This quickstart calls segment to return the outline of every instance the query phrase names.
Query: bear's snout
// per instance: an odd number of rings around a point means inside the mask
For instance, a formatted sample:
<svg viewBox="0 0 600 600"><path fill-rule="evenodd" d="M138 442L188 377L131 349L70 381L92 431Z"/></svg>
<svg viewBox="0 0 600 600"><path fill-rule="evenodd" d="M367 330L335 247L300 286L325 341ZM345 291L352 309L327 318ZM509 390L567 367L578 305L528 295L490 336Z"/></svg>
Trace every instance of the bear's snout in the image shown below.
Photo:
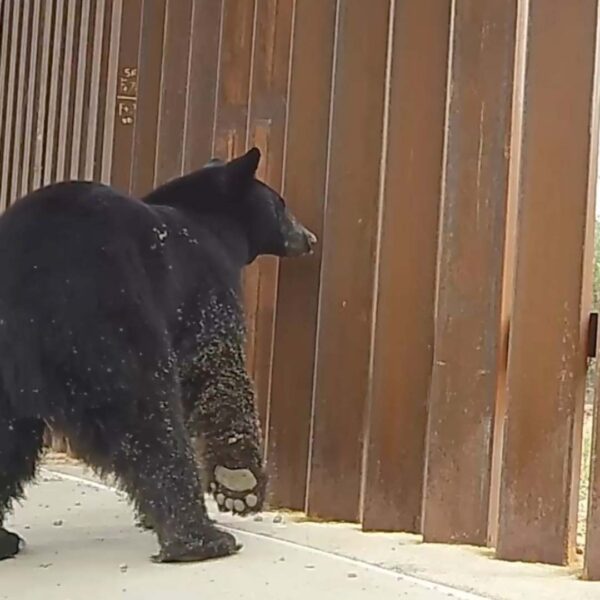
<svg viewBox="0 0 600 600"><path fill-rule="evenodd" d="M285 246L286 246L286 257L297 257L313 253L314 248L318 240L315 234L300 224L296 224L293 234L288 236Z"/></svg>

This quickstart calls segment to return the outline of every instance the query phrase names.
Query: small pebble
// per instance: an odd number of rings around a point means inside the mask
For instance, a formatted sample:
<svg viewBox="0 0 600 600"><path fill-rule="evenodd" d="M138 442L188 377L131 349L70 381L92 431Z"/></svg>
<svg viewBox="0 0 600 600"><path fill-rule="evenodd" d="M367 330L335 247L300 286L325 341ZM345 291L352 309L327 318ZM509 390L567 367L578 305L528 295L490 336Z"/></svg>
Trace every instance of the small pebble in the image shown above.
<svg viewBox="0 0 600 600"><path fill-rule="evenodd" d="M53 524L54 526L59 527L63 525L63 520L57 520L53 522Z"/></svg>
<svg viewBox="0 0 600 600"><path fill-rule="evenodd" d="M257 522L261 522L263 521L263 517L260 515L258 515L254 517L254 521Z"/></svg>
<svg viewBox="0 0 600 600"><path fill-rule="evenodd" d="M308 569L314 569L315 567L314 565L310 564L309 565L305 565L305 568Z"/></svg>
<svg viewBox="0 0 600 600"><path fill-rule="evenodd" d="M52 567L52 563L43 563L39 565L39 568L41 568L45 569L50 567L51 565Z"/></svg>
<svg viewBox="0 0 600 600"><path fill-rule="evenodd" d="M121 572L123 573L127 572L128 568L128 565L126 564L121 564L119 567Z"/></svg>
<svg viewBox="0 0 600 600"><path fill-rule="evenodd" d="M283 521L283 517L280 515L275 515L273 519L273 523L282 523Z"/></svg>
<svg viewBox="0 0 600 600"><path fill-rule="evenodd" d="M348 578L356 578L358 577L357 573L351 572L347 574Z"/></svg>

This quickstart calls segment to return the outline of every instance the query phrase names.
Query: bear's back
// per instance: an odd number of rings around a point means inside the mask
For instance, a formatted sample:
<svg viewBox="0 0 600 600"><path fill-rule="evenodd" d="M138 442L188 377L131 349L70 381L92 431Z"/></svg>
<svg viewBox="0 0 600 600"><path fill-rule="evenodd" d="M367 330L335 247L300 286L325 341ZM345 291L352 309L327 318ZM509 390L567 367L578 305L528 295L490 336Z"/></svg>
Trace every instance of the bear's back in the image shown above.
<svg viewBox="0 0 600 600"><path fill-rule="evenodd" d="M43 188L18 201L0 217L0 320L6 319L10 327L0 328L0 338L12 338L40 323L55 323L58 330L66 327L84 337L93 330L112 327L128 329L136 323L152 321L156 327L180 328L180 307L192 307L200 312L214 295L230 298L239 297L239 268L221 237L222 229L211 222L210 217L192 219L184 212L169 206L152 206L126 196L105 185L86 182L66 182Z"/></svg>
<svg viewBox="0 0 600 600"><path fill-rule="evenodd" d="M92 247L94 243L101 244L125 230L132 233L157 219L152 210L140 201L130 198L103 184L81 181L73 181L54 184L40 189L17 201L0 218L0 247L3 255L20 254L25 250L26 256L35 251L39 254L53 244L64 247L68 244L79 244L81 248Z"/></svg>
<svg viewBox="0 0 600 600"><path fill-rule="evenodd" d="M99 291L117 283L121 276L126 277L124 270L130 270L144 232L150 232L159 219L152 210L140 201L129 198L104 185L85 182L65 182L43 188L18 201L0 217L0 304L12 303L27 304L42 293L50 300L64 297L68 291Z"/></svg>

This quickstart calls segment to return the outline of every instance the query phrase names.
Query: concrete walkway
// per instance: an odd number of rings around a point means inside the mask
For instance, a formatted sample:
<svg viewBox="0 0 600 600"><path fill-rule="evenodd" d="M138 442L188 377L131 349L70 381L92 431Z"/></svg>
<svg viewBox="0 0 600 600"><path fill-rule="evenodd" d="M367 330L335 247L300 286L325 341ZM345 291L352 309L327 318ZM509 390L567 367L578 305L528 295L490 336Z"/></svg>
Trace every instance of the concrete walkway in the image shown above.
<svg viewBox="0 0 600 600"><path fill-rule="evenodd" d="M287 515L266 514L256 520L218 515L217 520L234 531L245 547L237 556L205 563L180 565L155 565L147 558L157 550L154 535L134 529L132 512L125 499L95 481L77 465L51 464L41 474L40 485L30 488L28 500L16 512L8 524L27 538L27 548L17 559L0 562L0 600L86 600L120 598L141 600L203 598L251 600L389 599L404 598L416 600L453 598L467 600L494 598L505 600L524 599L597 600L600 596L600 585L580 581L568 570L542 566L504 563L490 559L487 551L461 547L449 547L420 544L415 536L392 534L363 534L356 526L306 523Z"/></svg>

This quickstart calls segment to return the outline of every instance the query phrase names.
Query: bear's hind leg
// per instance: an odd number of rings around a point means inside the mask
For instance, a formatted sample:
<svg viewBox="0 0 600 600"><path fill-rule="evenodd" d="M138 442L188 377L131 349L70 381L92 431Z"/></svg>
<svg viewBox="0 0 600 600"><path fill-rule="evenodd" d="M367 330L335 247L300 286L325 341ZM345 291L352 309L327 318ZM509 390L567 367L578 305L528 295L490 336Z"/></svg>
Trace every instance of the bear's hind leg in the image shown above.
<svg viewBox="0 0 600 600"><path fill-rule="evenodd" d="M214 527L208 518L201 493L201 484L192 448L180 414L174 407L170 397L175 391L161 392L159 384L154 384L152 393L142 402L132 399L130 405L137 406L139 412L120 414L117 422L114 417L100 427L112 437L98 448L90 448L84 453L87 462L104 470L110 469L133 501L139 514L143 515L152 525L160 543L160 553L154 559L160 562L198 561L230 555L238 551L240 547L232 535ZM106 448L110 448L110 458L103 456Z"/></svg>
<svg viewBox="0 0 600 600"><path fill-rule="evenodd" d="M38 461L42 450L44 425L42 421L35 419L14 420L0 414L0 560L13 557L19 552L22 541L17 534L7 531L3 526L4 517L12 507L13 501L23 497L24 485L34 478Z"/></svg>

